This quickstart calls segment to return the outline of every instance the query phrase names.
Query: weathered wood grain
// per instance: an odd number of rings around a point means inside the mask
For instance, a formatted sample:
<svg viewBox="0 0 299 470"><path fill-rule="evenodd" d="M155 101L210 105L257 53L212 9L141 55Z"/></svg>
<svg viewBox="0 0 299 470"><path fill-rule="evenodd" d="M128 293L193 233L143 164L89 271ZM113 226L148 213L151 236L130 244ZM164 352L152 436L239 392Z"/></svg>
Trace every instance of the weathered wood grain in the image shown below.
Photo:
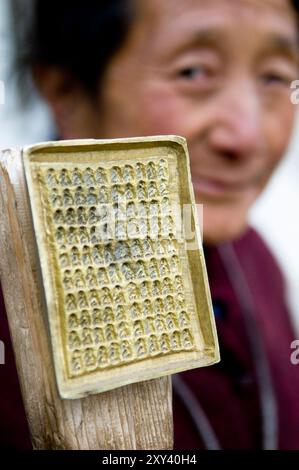
<svg viewBox="0 0 299 470"><path fill-rule="evenodd" d="M172 409L171 398L171 383L169 377L131 385L108 392L79 400L61 400L58 395L55 380L47 323L39 278L39 269L21 158L21 153L17 151L7 151L2 154L0 162L0 211L1 215L0 234L0 274L21 387L32 438L34 449L171 449L173 441Z"/></svg>

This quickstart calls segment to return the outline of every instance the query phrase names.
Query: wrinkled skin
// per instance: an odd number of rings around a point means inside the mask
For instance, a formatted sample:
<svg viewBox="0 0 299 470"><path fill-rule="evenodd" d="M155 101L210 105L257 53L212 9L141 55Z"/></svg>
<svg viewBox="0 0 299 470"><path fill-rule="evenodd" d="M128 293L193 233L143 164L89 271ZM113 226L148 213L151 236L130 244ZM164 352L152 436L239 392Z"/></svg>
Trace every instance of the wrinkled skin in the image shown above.
<svg viewBox="0 0 299 470"><path fill-rule="evenodd" d="M62 138L94 137L103 138L165 134L178 134L187 138L190 155L192 176L197 203L204 203L204 239L215 244L238 237L246 228L248 211L265 186L285 151L292 131L295 109L290 100L290 82L298 77L298 45L296 16L288 0L177 0L137 0L136 5L136 16L127 39L109 63L97 95L92 100L78 85L67 95L56 93L51 85L58 77L49 71L45 75L47 86L41 81L41 89L51 106Z"/></svg>

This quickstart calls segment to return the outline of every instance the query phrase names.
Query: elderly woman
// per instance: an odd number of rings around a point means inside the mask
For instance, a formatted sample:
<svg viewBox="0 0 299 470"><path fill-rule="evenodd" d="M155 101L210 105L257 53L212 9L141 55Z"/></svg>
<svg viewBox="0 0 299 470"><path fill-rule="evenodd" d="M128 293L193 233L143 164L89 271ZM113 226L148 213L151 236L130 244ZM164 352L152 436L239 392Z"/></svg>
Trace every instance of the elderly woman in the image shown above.
<svg viewBox="0 0 299 470"><path fill-rule="evenodd" d="M263 190L285 151L292 131L295 109L290 100L290 82L298 77L298 44L297 13L292 0L153 0L61 1L57 2L36 1L34 23L30 31L30 43L25 58L32 70L36 85L52 111L59 138L107 138L164 134L178 134L186 137L189 146L192 177L197 202L204 205L204 245L221 350L222 363L212 367L185 372L174 377L174 409L175 447L182 449L202 448L227 449L299 449L299 371L290 362L290 344L295 338L285 304L283 280L276 262L257 233L248 227L247 218L249 209ZM12 382L4 386L9 397L16 393L14 371L5 371ZM25 447L26 430L23 437L15 440L14 446ZM9 418L1 420L0 427L4 429ZM2 398L1 411L6 406Z"/></svg>

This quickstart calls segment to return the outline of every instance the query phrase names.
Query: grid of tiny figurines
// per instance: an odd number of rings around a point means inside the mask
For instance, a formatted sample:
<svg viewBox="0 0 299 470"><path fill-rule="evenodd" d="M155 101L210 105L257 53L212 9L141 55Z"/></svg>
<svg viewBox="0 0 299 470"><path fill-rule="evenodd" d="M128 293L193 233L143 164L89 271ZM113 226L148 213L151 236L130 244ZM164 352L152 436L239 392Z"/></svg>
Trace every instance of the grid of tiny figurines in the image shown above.
<svg viewBox="0 0 299 470"><path fill-rule="evenodd" d="M167 159L152 161L93 167L79 164L74 168L47 166L38 172L45 221L48 225L49 240L55 247L64 299L66 343L67 359L70 377L153 357L183 351L190 351L195 347L191 331L190 316L191 308L186 303L182 271L177 242L173 234L173 222L169 197L169 173Z"/></svg>

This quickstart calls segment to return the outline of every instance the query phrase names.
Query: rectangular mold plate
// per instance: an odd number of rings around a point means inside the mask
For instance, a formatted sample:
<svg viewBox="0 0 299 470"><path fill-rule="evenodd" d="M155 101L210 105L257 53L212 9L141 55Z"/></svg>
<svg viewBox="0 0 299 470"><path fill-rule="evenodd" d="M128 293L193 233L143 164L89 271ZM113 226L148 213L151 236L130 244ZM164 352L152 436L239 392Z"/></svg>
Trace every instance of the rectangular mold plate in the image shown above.
<svg viewBox="0 0 299 470"><path fill-rule="evenodd" d="M105 391L128 384L213 364L219 360L218 344L191 180L188 153L185 139L174 136L151 137L111 140L86 140L51 142L28 147L22 152L43 281L58 389L62 398L73 399ZM187 244L185 224L182 237L176 225L177 215L183 207L189 207L189 223L193 229L193 243Z"/></svg>

